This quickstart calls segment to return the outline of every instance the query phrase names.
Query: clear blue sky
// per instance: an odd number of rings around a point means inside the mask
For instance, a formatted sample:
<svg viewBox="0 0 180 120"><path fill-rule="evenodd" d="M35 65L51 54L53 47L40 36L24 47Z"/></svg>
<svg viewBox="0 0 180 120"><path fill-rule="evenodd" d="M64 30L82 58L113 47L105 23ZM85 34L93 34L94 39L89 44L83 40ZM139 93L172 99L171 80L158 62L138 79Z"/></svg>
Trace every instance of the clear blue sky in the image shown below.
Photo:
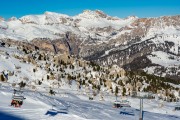
<svg viewBox="0 0 180 120"><path fill-rule="evenodd" d="M123 18L128 16L133 15L140 17L154 17L168 15L175 15L179 14L180 16L180 0L0 0L0 16L5 17L6 19L11 17L12 16L20 17L24 15L31 14L41 14L45 12L45 11L49 11L67 14L72 16L80 13L85 9L95 10L98 9L103 11L108 14L113 16L117 16Z"/></svg>

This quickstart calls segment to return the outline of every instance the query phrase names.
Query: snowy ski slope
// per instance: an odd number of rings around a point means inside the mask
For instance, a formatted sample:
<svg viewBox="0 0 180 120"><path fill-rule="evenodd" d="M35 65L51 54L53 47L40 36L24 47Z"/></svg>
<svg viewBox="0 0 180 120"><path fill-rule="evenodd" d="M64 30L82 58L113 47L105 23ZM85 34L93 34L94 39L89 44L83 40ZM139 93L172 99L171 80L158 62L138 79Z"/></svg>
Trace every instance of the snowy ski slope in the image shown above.
<svg viewBox="0 0 180 120"><path fill-rule="evenodd" d="M42 91L36 92L25 89L24 92L26 98L22 107L20 108L15 108L10 106L11 98L13 89L7 85L3 84L1 87L0 96L1 100L0 101L0 119L27 120L55 120L59 119L68 120L83 120L87 119L106 120L111 120L109 119L118 120L137 120L139 116L139 99L135 99L129 98L132 108L125 108L117 109L112 107L113 96L106 97L104 102L97 99L90 101L88 100L88 96L81 94L77 94L81 92L75 91L71 91L67 89L61 89L59 93L54 96L49 96L46 91ZM164 103L164 107L160 108L158 106L158 101L152 100L144 100L144 120L172 120L170 119L176 120L180 120L180 115L178 111L173 111L175 103ZM53 109L55 110L52 110L52 105L54 106Z"/></svg>

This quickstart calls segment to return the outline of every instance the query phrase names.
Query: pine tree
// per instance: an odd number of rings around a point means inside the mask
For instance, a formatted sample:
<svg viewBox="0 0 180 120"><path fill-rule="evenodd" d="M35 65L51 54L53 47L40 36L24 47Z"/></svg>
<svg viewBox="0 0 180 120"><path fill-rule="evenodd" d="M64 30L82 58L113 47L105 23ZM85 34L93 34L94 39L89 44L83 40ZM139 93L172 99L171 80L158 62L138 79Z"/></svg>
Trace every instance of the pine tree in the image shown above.
<svg viewBox="0 0 180 120"><path fill-rule="evenodd" d="M33 69L34 74L36 71L36 69Z"/></svg>
<svg viewBox="0 0 180 120"><path fill-rule="evenodd" d="M118 83L120 86L124 86L123 82L121 81L123 80L119 80Z"/></svg>
<svg viewBox="0 0 180 120"><path fill-rule="evenodd" d="M83 80L82 85L85 85L85 80Z"/></svg>
<svg viewBox="0 0 180 120"><path fill-rule="evenodd" d="M47 75L47 80L49 80L49 75Z"/></svg>
<svg viewBox="0 0 180 120"><path fill-rule="evenodd" d="M55 95L55 90L54 92L51 88L49 92L51 96L52 95Z"/></svg>
<svg viewBox="0 0 180 120"><path fill-rule="evenodd" d="M100 92L101 87L99 84L97 87L97 88Z"/></svg>
<svg viewBox="0 0 180 120"><path fill-rule="evenodd" d="M26 86L26 82L25 84L22 80L19 84L19 87L22 88Z"/></svg>
<svg viewBox="0 0 180 120"><path fill-rule="evenodd" d="M126 92L126 88L124 86L123 89L122 95L125 96Z"/></svg>
<svg viewBox="0 0 180 120"><path fill-rule="evenodd" d="M40 54L39 54L38 60L43 60L41 59L42 55Z"/></svg>
<svg viewBox="0 0 180 120"><path fill-rule="evenodd" d="M1 73L1 77L0 75L1 79L1 81L5 81L5 79L3 75Z"/></svg>
<svg viewBox="0 0 180 120"><path fill-rule="evenodd" d="M40 81L38 81L38 84L41 85L43 83Z"/></svg>
<svg viewBox="0 0 180 120"><path fill-rule="evenodd" d="M118 87L116 85L115 90L115 96L119 95L118 94Z"/></svg>

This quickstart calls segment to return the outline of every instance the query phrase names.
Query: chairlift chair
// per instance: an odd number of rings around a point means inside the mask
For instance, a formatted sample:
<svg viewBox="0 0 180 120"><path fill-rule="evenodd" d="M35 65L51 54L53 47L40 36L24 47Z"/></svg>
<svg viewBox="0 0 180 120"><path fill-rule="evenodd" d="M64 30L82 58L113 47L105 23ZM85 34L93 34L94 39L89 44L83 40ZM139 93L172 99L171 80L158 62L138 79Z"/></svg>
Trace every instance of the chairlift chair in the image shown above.
<svg viewBox="0 0 180 120"><path fill-rule="evenodd" d="M131 103L127 100L122 100L120 103L121 107L131 107L130 104Z"/></svg>
<svg viewBox="0 0 180 120"><path fill-rule="evenodd" d="M120 108L121 107L120 102L121 101L115 101L113 105L114 108Z"/></svg>
<svg viewBox="0 0 180 120"><path fill-rule="evenodd" d="M131 107L130 104L131 103L127 100L123 100L119 101L116 100L113 105L114 108L129 107Z"/></svg>
<svg viewBox="0 0 180 120"><path fill-rule="evenodd" d="M89 96L89 100L93 100L93 96Z"/></svg>
<svg viewBox="0 0 180 120"><path fill-rule="evenodd" d="M14 89L14 91L12 97L11 106L19 107L23 104L23 100L26 99L23 94L23 91Z"/></svg>
<svg viewBox="0 0 180 120"><path fill-rule="evenodd" d="M180 105L176 105L174 110L176 111L180 111Z"/></svg>

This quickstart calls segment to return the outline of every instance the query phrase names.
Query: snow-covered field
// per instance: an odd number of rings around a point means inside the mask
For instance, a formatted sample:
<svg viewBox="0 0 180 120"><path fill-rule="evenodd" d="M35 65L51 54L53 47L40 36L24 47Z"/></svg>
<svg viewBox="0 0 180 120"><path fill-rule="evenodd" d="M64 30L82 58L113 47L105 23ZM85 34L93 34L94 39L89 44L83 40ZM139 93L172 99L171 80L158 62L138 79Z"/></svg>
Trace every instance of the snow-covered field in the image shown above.
<svg viewBox="0 0 180 120"><path fill-rule="evenodd" d="M36 120L55 120L59 119L68 120L82 120L86 119L107 120L111 119L116 120L137 120L139 117L139 99L129 98L132 108L122 108L118 109L111 107L114 100L114 96L104 96L105 101L99 101L97 97L95 100L91 101L88 100L88 96L84 95L79 91L70 91L70 89L60 89L58 93L54 96L50 96L44 91L39 91L34 92L29 90L24 90L24 94L26 98L23 105L19 108L15 108L10 105L13 89L4 83L1 87L0 96L1 100L0 101L0 120L21 120L25 119ZM144 120L180 120L180 111L173 111L175 103L163 103L159 101L151 100L144 100ZM160 103L164 105L162 108L158 107ZM54 106L52 111L52 105Z"/></svg>

